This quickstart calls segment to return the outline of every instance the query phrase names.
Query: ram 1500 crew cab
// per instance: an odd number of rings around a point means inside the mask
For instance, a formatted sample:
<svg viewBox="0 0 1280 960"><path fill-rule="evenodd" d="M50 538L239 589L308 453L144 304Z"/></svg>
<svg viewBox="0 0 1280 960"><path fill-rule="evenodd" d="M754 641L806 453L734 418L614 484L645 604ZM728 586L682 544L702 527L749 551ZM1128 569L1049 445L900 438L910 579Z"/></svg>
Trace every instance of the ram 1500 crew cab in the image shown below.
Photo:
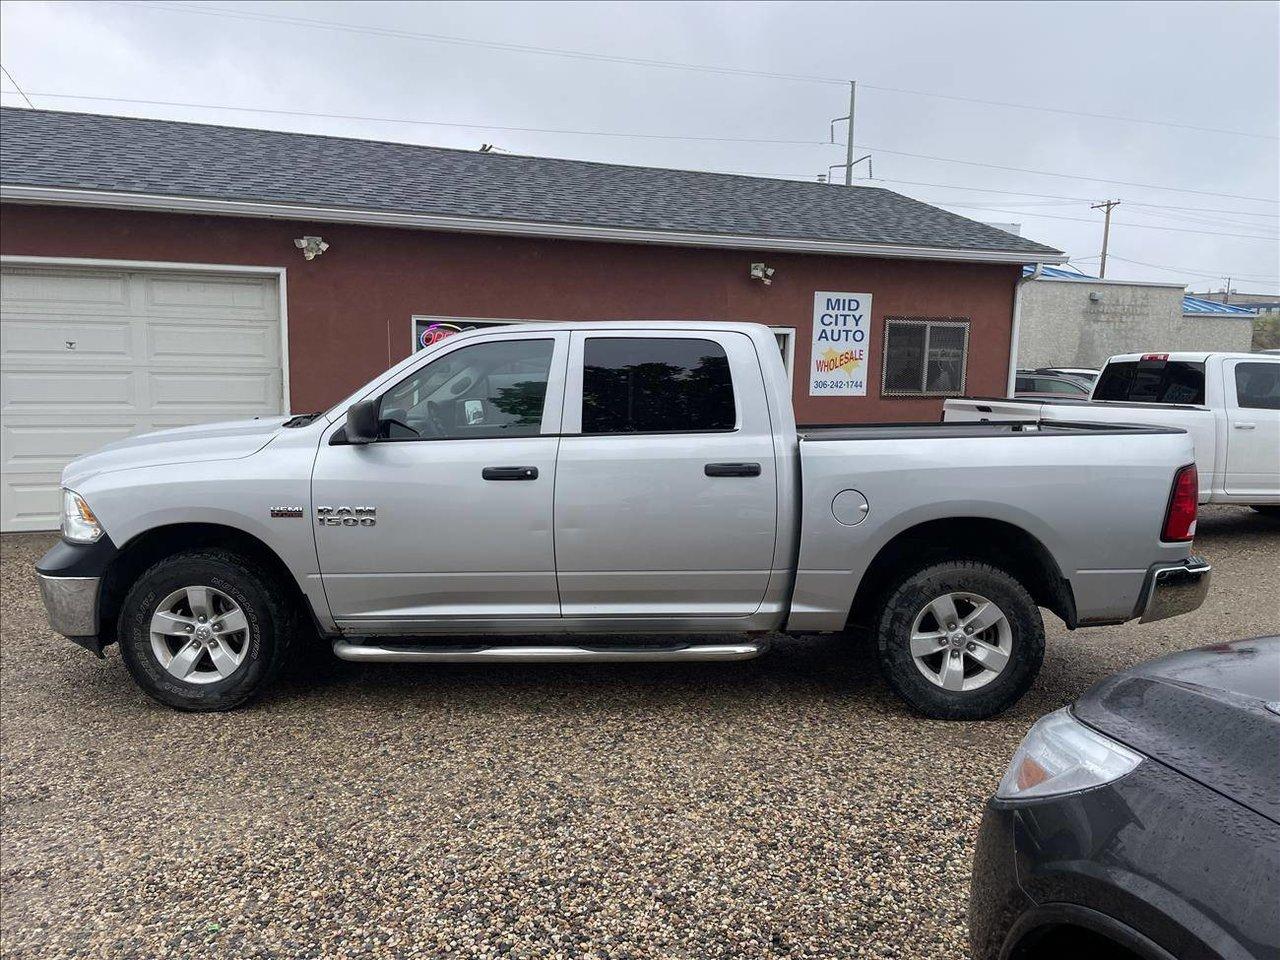
<svg viewBox="0 0 1280 960"><path fill-rule="evenodd" d="M1280 356L1236 353L1123 354L1110 358L1099 376L1087 403L1042 399L952 399L944 402L945 422L1018 421L1045 423L1056 421L1147 424L1184 429L1191 435L1198 469L1200 502L1246 504L1265 514L1280 516Z"/></svg>
<svg viewBox="0 0 1280 960"><path fill-rule="evenodd" d="M1191 438L1168 428L1055 424L937 424L796 430L789 379L771 332L751 324L636 323L512 325L458 334L402 362L326 413L161 431L116 443L65 468L63 538L37 565L52 627L97 653L115 642L141 688L165 704L192 710L229 709L264 687L299 643L327 642L338 658L360 662L735 660L760 654L771 631L871 633L874 644L849 643L849 657L876 656L890 685L917 710L940 718L986 717L1010 705L1031 685L1044 655L1043 606L1073 627L1166 617L1198 606L1208 585L1208 565L1190 555L1196 508ZM562 635L542 644L529 634Z"/></svg>

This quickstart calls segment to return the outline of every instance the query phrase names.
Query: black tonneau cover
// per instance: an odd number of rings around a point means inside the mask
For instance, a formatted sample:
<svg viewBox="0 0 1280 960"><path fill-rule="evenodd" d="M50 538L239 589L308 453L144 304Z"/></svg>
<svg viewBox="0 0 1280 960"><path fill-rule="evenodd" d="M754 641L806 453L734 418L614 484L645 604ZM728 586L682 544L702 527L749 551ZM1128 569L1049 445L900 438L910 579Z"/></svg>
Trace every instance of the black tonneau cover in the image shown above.
<svg viewBox="0 0 1280 960"><path fill-rule="evenodd" d="M970 438L1017 436L1060 436L1066 434L1112 435L1119 434L1175 434L1187 432L1181 428L1139 424L1119 424L1064 421L980 421L976 422L949 422L877 423L858 425L800 425L797 429L799 440L808 442L842 440Z"/></svg>
<svg viewBox="0 0 1280 960"><path fill-rule="evenodd" d="M1205 405L1145 402L1097 400L1070 398L997 397L965 396L958 399L976 403L987 402L1005 404L1012 403L1017 404L1067 406L1098 406L1146 409L1209 410Z"/></svg>

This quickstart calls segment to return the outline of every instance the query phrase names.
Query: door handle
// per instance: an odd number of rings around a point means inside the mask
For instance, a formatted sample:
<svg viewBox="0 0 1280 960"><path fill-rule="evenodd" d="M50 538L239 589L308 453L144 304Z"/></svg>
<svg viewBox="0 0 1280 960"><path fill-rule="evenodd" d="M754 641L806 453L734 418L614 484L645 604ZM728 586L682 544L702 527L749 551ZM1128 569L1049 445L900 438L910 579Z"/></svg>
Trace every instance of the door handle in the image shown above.
<svg viewBox="0 0 1280 960"><path fill-rule="evenodd" d="M538 468L533 466L495 466L482 468L482 479L489 481L529 481L536 480L539 475Z"/></svg>
<svg viewBox="0 0 1280 960"><path fill-rule="evenodd" d="M1255 430L1256 424L1252 422L1238 422L1233 424L1234 428L1240 430Z"/></svg>
<svg viewBox="0 0 1280 960"><path fill-rule="evenodd" d="M740 463L707 463L704 468L705 475L709 477L755 477L761 475L761 464L754 462L742 462Z"/></svg>

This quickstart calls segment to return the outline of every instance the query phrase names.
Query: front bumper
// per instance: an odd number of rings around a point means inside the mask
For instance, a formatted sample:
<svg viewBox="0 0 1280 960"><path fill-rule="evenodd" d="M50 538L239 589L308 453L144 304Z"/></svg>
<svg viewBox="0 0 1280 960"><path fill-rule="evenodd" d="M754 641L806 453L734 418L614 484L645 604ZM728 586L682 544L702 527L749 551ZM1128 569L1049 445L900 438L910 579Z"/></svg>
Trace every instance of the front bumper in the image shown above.
<svg viewBox="0 0 1280 960"><path fill-rule="evenodd" d="M1202 558L1193 556L1179 563L1154 567L1148 575L1148 581L1144 588L1140 622L1145 623L1177 616L1194 611L1201 606L1208 592L1211 576L1211 565Z"/></svg>
<svg viewBox="0 0 1280 960"><path fill-rule="evenodd" d="M970 937L975 960L1007 960L1063 955L1049 949L1062 926L1091 930L1143 960L1277 960L1280 941L1280 915L1274 908L1276 878L1280 876L1280 825L1156 761L1144 760L1134 771L1110 783L1082 791L1020 801L988 800L975 850L970 903Z"/></svg>
<svg viewBox="0 0 1280 960"><path fill-rule="evenodd" d="M55 577L37 573L49 624L54 631L82 645L101 656L101 648L97 641L98 627L98 603L101 579L97 577Z"/></svg>
<svg viewBox="0 0 1280 960"><path fill-rule="evenodd" d="M93 543L81 544L61 540L50 549L35 566L49 623L52 629L101 657L104 641L101 635L100 605L103 579L110 564L119 551L106 535Z"/></svg>

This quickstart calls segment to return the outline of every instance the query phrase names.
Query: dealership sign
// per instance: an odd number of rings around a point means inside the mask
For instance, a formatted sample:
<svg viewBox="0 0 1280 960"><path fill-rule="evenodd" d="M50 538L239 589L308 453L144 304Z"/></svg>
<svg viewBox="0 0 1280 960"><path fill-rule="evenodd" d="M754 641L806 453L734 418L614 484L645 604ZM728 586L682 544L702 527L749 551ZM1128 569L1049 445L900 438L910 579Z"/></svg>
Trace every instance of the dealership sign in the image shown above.
<svg viewBox="0 0 1280 960"><path fill-rule="evenodd" d="M866 382L872 296L865 293L820 292L814 294L811 355L809 375L809 395L814 396L866 396Z"/></svg>

